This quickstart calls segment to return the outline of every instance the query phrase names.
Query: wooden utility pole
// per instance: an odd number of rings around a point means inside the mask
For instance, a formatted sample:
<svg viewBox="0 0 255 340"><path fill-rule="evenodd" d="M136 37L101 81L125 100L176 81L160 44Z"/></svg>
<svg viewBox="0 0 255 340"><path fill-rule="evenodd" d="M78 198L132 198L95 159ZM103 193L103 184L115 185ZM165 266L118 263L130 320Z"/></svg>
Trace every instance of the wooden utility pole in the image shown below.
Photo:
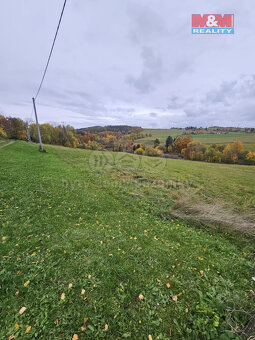
<svg viewBox="0 0 255 340"><path fill-rule="evenodd" d="M38 135L40 145L39 147L39 151L43 151L43 147L41 138L39 125L38 120L37 113L36 109L35 100L36 99L32 98L34 110L36 122Z"/></svg>

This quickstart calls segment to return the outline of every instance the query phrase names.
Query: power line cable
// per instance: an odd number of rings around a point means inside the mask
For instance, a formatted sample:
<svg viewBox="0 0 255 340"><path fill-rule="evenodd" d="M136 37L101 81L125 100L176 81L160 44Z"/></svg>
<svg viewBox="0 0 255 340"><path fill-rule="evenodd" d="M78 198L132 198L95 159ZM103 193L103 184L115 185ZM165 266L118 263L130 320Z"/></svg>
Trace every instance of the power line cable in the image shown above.
<svg viewBox="0 0 255 340"><path fill-rule="evenodd" d="M64 2L60 17L57 28L54 38L52 46L50 52L45 69L43 75L42 79L39 86L38 90L35 96L35 100L36 99L40 91L46 74L49 64L53 51L56 40L58 33L61 22L65 8L67 0L64 0Z"/></svg>

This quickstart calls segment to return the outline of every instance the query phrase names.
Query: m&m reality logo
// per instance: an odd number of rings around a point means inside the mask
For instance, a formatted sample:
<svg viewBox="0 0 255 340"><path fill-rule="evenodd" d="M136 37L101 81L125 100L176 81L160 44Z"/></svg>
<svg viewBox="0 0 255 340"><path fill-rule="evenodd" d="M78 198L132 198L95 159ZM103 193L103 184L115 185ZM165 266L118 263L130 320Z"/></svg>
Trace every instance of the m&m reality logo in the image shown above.
<svg viewBox="0 0 255 340"><path fill-rule="evenodd" d="M192 17L192 33L195 34L234 34L234 14L226 14L222 16L223 15L217 14L207 14L203 15L197 14L193 14Z"/></svg>

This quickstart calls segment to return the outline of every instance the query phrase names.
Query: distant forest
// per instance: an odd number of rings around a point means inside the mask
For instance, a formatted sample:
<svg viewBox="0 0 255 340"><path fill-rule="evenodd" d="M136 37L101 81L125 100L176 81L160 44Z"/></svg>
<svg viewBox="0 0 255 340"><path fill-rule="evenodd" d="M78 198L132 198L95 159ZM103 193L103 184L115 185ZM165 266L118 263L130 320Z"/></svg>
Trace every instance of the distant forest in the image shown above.
<svg viewBox="0 0 255 340"><path fill-rule="evenodd" d="M129 134L133 132L136 133L141 133L142 129L141 127L124 125L109 125L107 126L95 126L84 128L76 129L76 133L79 134L84 134L88 132L91 133L96 133L108 131L111 132L120 132L123 134Z"/></svg>

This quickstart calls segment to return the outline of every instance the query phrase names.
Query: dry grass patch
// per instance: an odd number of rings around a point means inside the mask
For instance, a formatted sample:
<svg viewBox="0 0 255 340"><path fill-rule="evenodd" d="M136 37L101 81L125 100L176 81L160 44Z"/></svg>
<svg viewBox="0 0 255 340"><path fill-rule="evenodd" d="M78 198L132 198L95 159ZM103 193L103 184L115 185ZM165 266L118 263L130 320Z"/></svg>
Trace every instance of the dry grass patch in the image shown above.
<svg viewBox="0 0 255 340"><path fill-rule="evenodd" d="M233 209L230 204L228 205L225 203L215 200L211 203L203 202L197 197L189 190L182 190L179 192L174 194L176 200L174 204L171 209L171 213L173 216L194 222L200 222L211 225L218 225L228 227L232 230L236 231L255 237L255 216L254 212L250 211L245 213Z"/></svg>

